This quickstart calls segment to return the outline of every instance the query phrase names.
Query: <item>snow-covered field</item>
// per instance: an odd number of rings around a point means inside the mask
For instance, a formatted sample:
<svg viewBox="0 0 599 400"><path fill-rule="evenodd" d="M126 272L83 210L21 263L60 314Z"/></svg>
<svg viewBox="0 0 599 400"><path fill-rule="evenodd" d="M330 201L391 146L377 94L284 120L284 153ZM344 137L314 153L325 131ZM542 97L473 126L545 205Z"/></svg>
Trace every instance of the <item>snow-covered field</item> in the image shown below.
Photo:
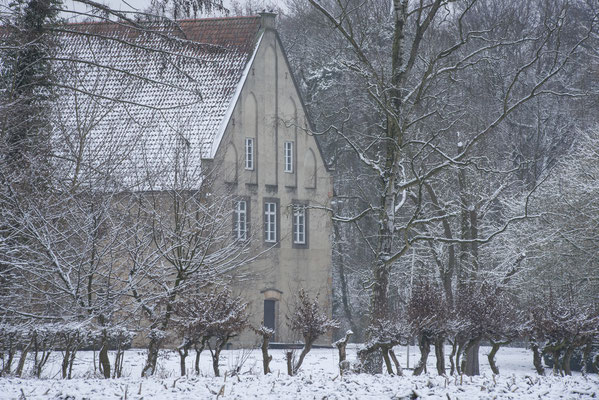
<svg viewBox="0 0 599 400"><path fill-rule="evenodd" d="M145 355L144 350L130 350L125 353L124 378L101 380L93 370L91 352L79 352L74 370L74 379L60 380L60 354L55 354L46 367L41 379L0 378L0 398L48 399L101 399L112 398L135 399L247 399L408 399L412 398L449 399L574 399L599 398L599 375L585 377L576 373L571 377L553 377L548 369L548 376L539 378L532 367L532 356L529 350L517 348L500 349L497 359L501 374L494 377L485 361L488 348L481 347L481 376L472 378L440 377L435 372L433 356L428 359L428 374L418 377L411 376L411 371L406 370L404 377L384 375L347 374L342 377L338 375L336 349L316 349L309 353L300 373L294 377L287 377L283 350L272 350L273 360L270 368L275 372L267 376L262 375L261 352L254 349L243 365L241 375L224 377L225 371L232 370L247 351L237 350L224 351L221 360L221 378L214 377L208 352L201 354L201 376L179 377L179 357L174 351L164 351L159 361L158 371L153 378L139 378ZM396 348L401 364L406 367L406 347ZM417 348L411 347L410 352L410 366L414 365L418 357ZM353 348L348 350L348 357L356 356ZM193 362L193 353L186 362L191 366Z"/></svg>

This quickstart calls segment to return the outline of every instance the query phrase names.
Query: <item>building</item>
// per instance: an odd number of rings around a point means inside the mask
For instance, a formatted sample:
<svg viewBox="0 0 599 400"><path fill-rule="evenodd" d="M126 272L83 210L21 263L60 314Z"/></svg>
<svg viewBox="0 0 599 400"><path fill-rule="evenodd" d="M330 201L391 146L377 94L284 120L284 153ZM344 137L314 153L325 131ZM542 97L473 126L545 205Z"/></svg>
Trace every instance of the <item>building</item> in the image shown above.
<svg viewBox="0 0 599 400"><path fill-rule="evenodd" d="M215 184L233 193L232 208L232 235L237 238L251 240L251 252L258 255L252 263L233 273L233 289L250 302L251 323L256 327L263 321L265 325L275 328L275 342L290 342L301 339L288 331L285 317L289 306L300 287L319 297L322 307L331 314L332 271L331 223L325 211L318 207L327 207L333 191L331 177L315 138L309 134L309 120L275 26L275 14L264 13L259 16L186 20L169 29L180 41L162 40L156 33L143 39L122 25L111 23L87 23L69 25L80 34L69 39L61 57L82 62L87 67L77 70L62 68L63 82L70 82L82 96L93 88L96 98L117 99L109 112L100 112L86 123L76 122L74 112L63 116L64 125L89 127L91 152L99 156L89 158L99 164L106 162L103 153L120 160L114 168L114 175L135 190L149 171L157 171L173 162L176 154L168 150L184 143L193 171L211 169L219 172ZM238 344L253 345L258 338L248 330L238 340ZM75 95L64 96L70 110L80 108ZM142 190L162 190L163 182L156 181Z"/></svg>

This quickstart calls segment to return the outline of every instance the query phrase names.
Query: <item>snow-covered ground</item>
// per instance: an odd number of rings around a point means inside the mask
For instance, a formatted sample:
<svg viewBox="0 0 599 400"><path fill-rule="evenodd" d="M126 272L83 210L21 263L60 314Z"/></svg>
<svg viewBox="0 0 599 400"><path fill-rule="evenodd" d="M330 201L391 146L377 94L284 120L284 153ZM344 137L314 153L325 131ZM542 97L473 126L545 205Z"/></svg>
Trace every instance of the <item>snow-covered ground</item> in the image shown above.
<svg viewBox="0 0 599 400"><path fill-rule="evenodd" d="M100 379L93 369L93 352L79 352L74 369L74 378L70 380L60 379L60 354L55 354L46 367L41 379L0 378L0 399L16 398L37 399L57 398L62 399L104 399L108 398L139 399L247 399L408 399L413 398L444 399L574 399L599 398L599 375L585 377L575 373L573 377L553 377L548 369L548 376L538 377L532 367L532 355L529 350L518 348L507 348L500 350L497 359L501 375L493 377L486 361L487 348L481 347L481 376L472 378L440 377L436 374L434 356L429 358L427 375L412 377L408 369L403 377L384 375L347 374L340 378L337 367L337 351L332 349L316 349L309 353L300 373L294 377L287 377L283 350L272 350L273 360L271 368L274 372L266 377L262 373L261 352L253 350L243 365L241 375L224 377L226 371L232 371L247 351L237 350L224 351L221 360L221 377L217 378L213 376L210 358L207 352L201 355L201 376L190 374L188 378L179 378L179 357L174 351L162 352L156 376L149 378L139 378L145 354L144 350L130 350L126 352L124 364L124 377L119 379ZM406 347L396 348L401 364L406 367ZM418 360L417 348L410 347L410 367ZM355 357L355 348L348 349L348 357ZM193 363L193 353L186 361L190 367Z"/></svg>

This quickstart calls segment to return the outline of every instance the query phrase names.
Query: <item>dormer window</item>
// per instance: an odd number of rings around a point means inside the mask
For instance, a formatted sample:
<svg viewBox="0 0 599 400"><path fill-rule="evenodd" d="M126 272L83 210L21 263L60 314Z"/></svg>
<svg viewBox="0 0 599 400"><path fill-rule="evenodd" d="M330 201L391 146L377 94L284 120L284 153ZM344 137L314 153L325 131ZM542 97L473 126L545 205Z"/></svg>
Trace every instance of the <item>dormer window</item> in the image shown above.
<svg viewBox="0 0 599 400"><path fill-rule="evenodd" d="M254 170L254 139L252 138L246 138L245 141L245 169L248 170Z"/></svg>
<svg viewBox="0 0 599 400"><path fill-rule="evenodd" d="M293 173L293 144L295 144L291 141L286 141L284 144L284 172L291 173Z"/></svg>

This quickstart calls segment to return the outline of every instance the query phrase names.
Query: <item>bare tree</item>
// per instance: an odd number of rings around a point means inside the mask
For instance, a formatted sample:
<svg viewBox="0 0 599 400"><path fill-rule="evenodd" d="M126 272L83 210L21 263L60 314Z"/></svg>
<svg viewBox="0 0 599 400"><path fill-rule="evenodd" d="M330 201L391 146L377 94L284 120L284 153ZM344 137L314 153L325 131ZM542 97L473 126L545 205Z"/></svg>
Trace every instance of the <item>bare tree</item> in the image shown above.
<svg viewBox="0 0 599 400"><path fill-rule="evenodd" d="M584 348L588 343L596 340L599 334L598 327L599 315L595 305L579 304L573 296L555 298L551 293L543 299L543 305L533 306L531 310L530 335L535 367L541 376L544 372L541 362L542 355L551 355L554 375L571 375L570 361L575 350ZM585 358L582 363L586 363Z"/></svg>
<svg viewBox="0 0 599 400"><path fill-rule="evenodd" d="M318 338L333 329L338 327L338 322L329 318L320 308L317 298L311 299L304 289L300 289L297 295L296 302L292 306L290 313L287 317L290 330L300 333L304 341L304 346L297 361L294 361L289 352L287 356L288 375L296 375L306 356Z"/></svg>
<svg viewBox="0 0 599 400"><path fill-rule="evenodd" d="M445 375L445 361L444 346L445 340L449 332L448 324L450 313L450 308L446 301L442 290L429 282L417 283L413 288L411 296L407 307L408 311L408 320L418 340L418 344L421 354L421 358L414 370L414 375L419 375L425 370L431 344L435 346L435 353L437 362L436 367L439 375Z"/></svg>
<svg viewBox="0 0 599 400"><path fill-rule="evenodd" d="M263 371L265 375L269 374L271 372L270 367L270 363L272 360L272 356L268 354L268 349L270 341L274 334L274 330L271 329L262 325L260 328L256 329L257 328L252 328L256 334L260 336L262 341L261 348L262 355L263 361Z"/></svg>
<svg viewBox="0 0 599 400"><path fill-rule="evenodd" d="M220 376L219 365L220 354L232 338L236 336L248 326L247 303L237 296L233 296L229 288L216 286L199 293L193 293L188 297L175 303L174 308L180 325L184 334L183 344L178 349L181 359L181 374L185 376L185 359L188 350L193 346L197 346L201 349L207 346L211 354L215 376Z"/></svg>
<svg viewBox="0 0 599 400"><path fill-rule="evenodd" d="M134 307L142 310L153 334L150 338L147 361L143 371L144 375L152 374L155 369L158 353L163 343L173 315L173 305L183 291L202 282L213 282L248 262L248 241L234 239L231 233L231 211L232 197L226 193L219 192L212 184L211 172L188 164L189 158L183 149L179 159L175 158L175 167L167 169L167 175L153 175L149 183L152 190L135 194L136 205L130 209L132 219L139 221L136 233L129 242L128 278L130 293L135 300Z"/></svg>
<svg viewBox="0 0 599 400"><path fill-rule="evenodd" d="M454 1L434 0L417 3L399 0L384 3L332 2L309 0L310 4L329 22L347 48L337 60L335 67L353 76L364 94L355 100L377 117L355 127L348 124L351 107L338 113L338 121L327 129L343 138L364 168L370 172L369 196L361 199L365 207L341 216L332 209L334 221L353 223L370 218L376 228L363 237L372 253L369 276L371 292L370 321L387 318L390 311L389 290L393 268L403 261L411 248L421 242L456 244L459 248L457 258L463 271L473 271L478 247L505 231L508 226L527 217L529 211L524 207L511 214L496 214L496 222L484 228L478 224L476 210L466 196L454 203L446 203L440 208L430 205L432 195L427 186L437 186L439 181L459 187L465 195L469 190L462 171L470 165L483 171L487 168L476 159L493 134L504 127L508 118L537 96L577 94L568 87L553 87L552 82L567 70L593 29L591 17L578 40L565 48L560 41L563 26L568 23L568 8L564 5L541 14L543 22L527 30L506 35L497 25L477 18L495 3L488 1ZM484 99L464 96L461 81L483 79L487 73L487 66L501 72L495 77L504 90L496 92L492 102L483 103ZM446 232L431 232L430 226L447 218L454 220L462 219L460 234L447 237ZM510 51L519 51L522 57L504 71L495 65L499 55ZM486 113L477 114L476 122L465 118L470 105L478 102L487 106ZM374 36L370 27L382 23L389 34L385 37ZM450 291L457 271L447 270L445 289ZM469 362L467 368L475 370L474 364Z"/></svg>

